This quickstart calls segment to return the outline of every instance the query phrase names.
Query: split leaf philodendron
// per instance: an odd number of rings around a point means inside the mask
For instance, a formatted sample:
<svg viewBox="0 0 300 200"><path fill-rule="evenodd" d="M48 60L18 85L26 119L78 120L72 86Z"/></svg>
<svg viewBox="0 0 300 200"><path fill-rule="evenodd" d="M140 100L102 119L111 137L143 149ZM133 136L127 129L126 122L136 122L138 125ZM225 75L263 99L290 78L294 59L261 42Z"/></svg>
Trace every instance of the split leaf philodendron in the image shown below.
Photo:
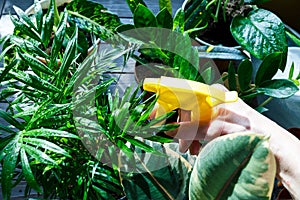
<svg viewBox="0 0 300 200"><path fill-rule="evenodd" d="M235 91L226 92L209 85L194 81L183 79L162 76L161 78L145 78L143 86L146 91L155 92L158 96L158 106L156 116L159 116L163 114L179 108L186 110L190 110L192 115L191 114L192 121L208 122L214 117L215 113L213 107L221 103L232 102L237 101L238 97L237 92Z"/></svg>
<svg viewBox="0 0 300 200"><path fill-rule="evenodd" d="M235 133L224 136L222 136L208 143L202 150L198 156L191 175L189 191L189 197L194 200L207 199L271 199L276 170L276 165L274 156L270 150L268 140L269 138L263 135L254 133Z"/></svg>

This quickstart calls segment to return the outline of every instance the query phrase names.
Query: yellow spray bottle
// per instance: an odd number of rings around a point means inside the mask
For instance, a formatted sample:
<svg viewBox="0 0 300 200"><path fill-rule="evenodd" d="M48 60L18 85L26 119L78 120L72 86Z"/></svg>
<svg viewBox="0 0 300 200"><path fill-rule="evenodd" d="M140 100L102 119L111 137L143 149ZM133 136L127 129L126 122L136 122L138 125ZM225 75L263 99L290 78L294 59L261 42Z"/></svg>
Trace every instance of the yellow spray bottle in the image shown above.
<svg viewBox="0 0 300 200"><path fill-rule="evenodd" d="M215 115L215 111L213 107L221 103L225 103L237 101L238 97L237 92L231 91L226 92L206 84L194 81L183 79L162 76L161 78L146 78L143 83L143 89L147 91L156 93L158 96L158 105L156 115L156 117L160 116L166 113L176 109L180 109L187 110L191 111L191 121L198 121L202 123L208 123Z"/></svg>

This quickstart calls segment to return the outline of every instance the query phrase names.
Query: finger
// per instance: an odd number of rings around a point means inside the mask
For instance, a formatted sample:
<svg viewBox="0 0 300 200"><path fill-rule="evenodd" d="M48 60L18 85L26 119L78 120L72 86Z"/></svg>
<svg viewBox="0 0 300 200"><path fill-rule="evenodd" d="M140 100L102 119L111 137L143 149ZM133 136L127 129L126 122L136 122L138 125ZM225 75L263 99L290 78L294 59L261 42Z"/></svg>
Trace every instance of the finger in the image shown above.
<svg viewBox="0 0 300 200"><path fill-rule="evenodd" d="M193 141L194 140L186 140L180 139L179 142L179 151L182 153L188 152L187 151L191 145Z"/></svg>
<svg viewBox="0 0 300 200"><path fill-rule="evenodd" d="M179 121L182 122L190 122L191 120L191 112L192 111L188 110L179 109L178 113L179 111Z"/></svg>
<svg viewBox="0 0 300 200"><path fill-rule="evenodd" d="M193 155L198 155L200 150L201 146L200 142L198 140L194 140L190 146L189 149L190 154Z"/></svg>
<svg viewBox="0 0 300 200"><path fill-rule="evenodd" d="M250 119L249 121L248 117L243 116L231 111L231 110L228 109L223 107L219 107L217 111L217 117L218 121L222 121L243 126L247 129L250 129Z"/></svg>
<svg viewBox="0 0 300 200"><path fill-rule="evenodd" d="M218 120L214 120L216 121L213 121L207 131L203 140L207 142L208 142L222 135L224 135L236 132L242 132L247 130L245 127L240 125L223 121Z"/></svg>
<svg viewBox="0 0 300 200"><path fill-rule="evenodd" d="M179 127L171 131L167 131L166 134L169 136L181 139L188 140L199 140L204 138L208 128L209 124L199 124L199 122L179 122Z"/></svg>

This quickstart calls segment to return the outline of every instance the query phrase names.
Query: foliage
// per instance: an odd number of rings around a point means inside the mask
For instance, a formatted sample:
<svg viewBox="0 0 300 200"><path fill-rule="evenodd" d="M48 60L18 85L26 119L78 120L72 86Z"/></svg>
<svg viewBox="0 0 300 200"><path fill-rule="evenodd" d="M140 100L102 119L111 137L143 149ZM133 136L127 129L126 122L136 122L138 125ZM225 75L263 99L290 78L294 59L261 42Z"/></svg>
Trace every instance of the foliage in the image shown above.
<svg viewBox="0 0 300 200"><path fill-rule="evenodd" d="M75 23L77 27L89 33L93 33L103 40L109 39L108 30L113 32L115 28L121 24L120 20L118 16L110 12L101 4L86 0L73 0L66 5L66 9L71 13L72 13L69 17L68 21L71 23Z"/></svg>
<svg viewBox="0 0 300 200"><path fill-rule="evenodd" d="M265 95L269 97L266 101L256 107L257 110L261 112L267 110L263 106L267 103L273 98L287 98L291 96L296 93L299 89L295 83L287 78L288 79L273 79L281 64L283 58L283 54L278 52L270 54L263 60L253 78L252 64L250 60L246 59L241 62L236 71L232 66L226 75L225 75L224 79L226 79L230 90L235 90L239 92L239 97L250 104L253 98L259 95Z"/></svg>
<svg viewBox="0 0 300 200"><path fill-rule="evenodd" d="M274 156L268 146L268 139L259 134L251 133L235 133L228 135L219 137L208 144L204 147L198 156L191 175L189 194L190 199L226 199L230 198L243 199L271 199L271 195L273 187L276 171L276 165Z"/></svg>
<svg viewBox="0 0 300 200"><path fill-rule="evenodd" d="M210 1L202 0L191 0L193 1L186 0L183 4L186 22L185 25L185 30L205 26L206 28L190 36L194 37L201 38L204 33L208 39L213 36L215 32L219 33L222 29L222 34L227 33L226 38L222 38L221 35L216 35L222 39L219 43L213 45L224 45L226 40L232 36L238 44L256 58L263 59L269 54L277 52L283 52L286 60L287 48L287 42L285 28L283 22L273 13L267 10L257 8L257 5L265 1L239 1L233 0L229 1L217 0ZM285 66L285 62L284 61L280 67L283 72ZM211 35L205 33L208 31ZM229 42L234 45L233 41ZM217 29L218 26L220 30Z"/></svg>
<svg viewBox="0 0 300 200"><path fill-rule="evenodd" d="M127 143L131 144L131 148L141 149L145 151L155 152L152 148L137 139L139 135L145 139L161 142L169 142L170 139L153 135L153 132L174 129L177 125L167 125L159 127L151 128L147 121L156 99L151 99L144 103L137 92L118 99L117 94L111 94L108 89L114 80L109 77L104 76L104 73L115 68L114 60L127 54L128 50L116 49L97 54L96 44L88 56L83 56L80 44L80 31L76 28L68 30L67 23L68 11L64 10L55 23L55 1L52 0L47 13L43 13L39 2L35 2L35 12L34 16L27 16L21 9L15 8L19 18L11 16L15 29L14 33L0 40L4 45L1 57L5 56L9 60L0 73L0 81L1 85L0 96L1 101L5 101L8 105L6 110L0 110L0 117L7 123L0 125L1 134L0 145L1 180L3 199L10 199L11 190L24 178L27 183L25 195L31 194L33 190L41 194L43 198L79 199L117 199L124 195L119 176L118 170L113 166L109 165L105 162L100 162L101 156L91 154L84 139L78 122L74 115L83 110L75 108L82 108L97 100L96 112L100 120L96 122L98 126L104 128L96 131L97 138L107 134L109 142L116 144L121 150L128 151ZM128 122L119 127L117 121L125 120L116 113L128 111ZM112 151L112 156L117 156L116 151ZM77 92L83 89L88 93ZM166 115L160 119L163 120L170 115ZM105 156L107 149L102 148ZM95 77L98 81L94 85ZM66 34L70 30L71 34Z"/></svg>

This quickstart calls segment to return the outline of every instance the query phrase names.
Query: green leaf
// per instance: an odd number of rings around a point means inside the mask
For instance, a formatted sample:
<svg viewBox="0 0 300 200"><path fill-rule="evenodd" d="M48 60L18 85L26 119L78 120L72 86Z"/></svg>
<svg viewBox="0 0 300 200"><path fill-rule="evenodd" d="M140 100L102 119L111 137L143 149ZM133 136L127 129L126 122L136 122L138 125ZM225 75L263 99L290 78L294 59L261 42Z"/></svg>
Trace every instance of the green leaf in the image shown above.
<svg viewBox="0 0 300 200"><path fill-rule="evenodd" d="M42 39L38 33L29 27L25 24L20 21L15 16L11 16L10 18L14 25L16 30L18 30L22 33L35 40L41 42L42 40Z"/></svg>
<svg viewBox="0 0 300 200"><path fill-rule="evenodd" d="M45 153L42 151L32 146L26 144L22 144L22 148L26 151L26 153L32 157L39 162L47 165L57 165L57 163Z"/></svg>
<svg viewBox="0 0 300 200"><path fill-rule="evenodd" d="M142 0L126 0L127 3L132 13L134 13L137 8L139 4L146 6L145 2Z"/></svg>
<svg viewBox="0 0 300 200"><path fill-rule="evenodd" d="M2 72L0 76L0 84L3 80L7 75L12 68L15 67L18 62L18 60L14 59L12 62L5 66L5 68Z"/></svg>
<svg viewBox="0 0 300 200"><path fill-rule="evenodd" d="M11 125L15 127L20 130L23 130L24 129L24 125L22 124L11 116L10 114L2 110L0 110L0 117L10 124Z"/></svg>
<svg viewBox="0 0 300 200"><path fill-rule="evenodd" d="M47 13L44 20L46 21L43 23L42 34L41 32L42 38L42 42L44 45L44 47L47 47L50 41L51 36L53 32L55 8L55 0L51 0L50 3L50 5L47 11Z"/></svg>
<svg viewBox="0 0 300 200"><path fill-rule="evenodd" d="M26 73L21 71L13 72L9 72L9 76L10 75L17 80L27 85L39 90L39 91L43 91L43 92L47 91L54 92L59 92L60 90L50 83L46 81L45 80L31 74L26 74Z"/></svg>
<svg viewBox="0 0 300 200"><path fill-rule="evenodd" d="M67 47L66 48L63 58L62 63L58 72L57 79L56 83L58 88L59 87L61 88L65 85L61 82L67 77L70 67L70 65L75 61L76 57L77 42L78 36L78 29L76 28L70 41L69 42Z"/></svg>
<svg viewBox="0 0 300 200"><path fill-rule="evenodd" d="M122 183L125 192L128 199L158 199L162 200L179 199L188 199L187 195L188 191L188 183L190 175L191 166L181 155L177 153L173 150L168 147L162 147L156 143L149 143L149 145L162 151L166 153L166 156L158 156L154 154L143 154L143 156L135 158L136 164L140 165L139 169L139 173L121 173Z"/></svg>
<svg viewBox="0 0 300 200"><path fill-rule="evenodd" d="M234 91L236 91L237 90L236 77L235 67L233 66L232 62L230 62L228 72L228 78L229 90Z"/></svg>
<svg viewBox="0 0 300 200"><path fill-rule="evenodd" d="M266 81L261 84L259 88L257 88L257 92L259 92L263 93L268 96L270 96L276 98L287 98L295 94L299 89L296 84L292 81L287 79L276 79L272 80Z"/></svg>
<svg viewBox="0 0 300 200"><path fill-rule="evenodd" d="M132 144L132 145L137 147L147 152L154 152L157 151L150 146L145 143L144 142L134 138L135 137L125 136L123 138Z"/></svg>
<svg viewBox="0 0 300 200"><path fill-rule="evenodd" d="M49 56L48 54L38 47L38 45L34 42L32 42L30 41L17 36L11 35L10 38L11 43L14 44L22 49L22 51L27 52L31 52L40 56L44 58L48 58Z"/></svg>
<svg viewBox="0 0 300 200"><path fill-rule="evenodd" d="M159 4L160 10L167 9L167 10L171 16L172 14L172 4L171 0L159 0Z"/></svg>
<svg viewBox="0 0 300 200"><path fill-rule="evenodd" d="M65 131L50 129L41 128L43 129L36 129L24 132L24 136L39 137L39 136L46 137L56 137L69 138L80 139L80 137L71 133Z"/></svg>
<svg viewBox="0 0 300 200"><path fill-rule="evenodd" d="M199 1L195 0L197 1L190 1L192 2L187 4L185 3L189 1L185 1L184 6L183 4L184 9L185 19L184 26L185 30L189 30L195 28L204 27L208 25L212 20L213 11L216 11L212 8L215 6L211 6L207 8L208 2L206 1Z"/></svg>
<svg viewBox="0 0 300 200"><path fill-rule="evenodd" d="M294 62L292 62L292 64L290 68L289 73L288 79L292 80L293 79L294 71L294 67L295 69L294 64Z"/></svg>
<svg viewBox="0 0 300 200"><path fill-rule="evenodd" d="M251 61L249 59L245 59L239 64L238 69L238 73L237 71L238 76L238 80L240 89L241 91L245 91L245 90L249 89L251 81L253 68L252 65Z"/></svg>
<svg viewBox="0 0 300 200"><path fill-rule="evenodd" d="M67 152L62 148L55 144L44 139L36 138L23 138L23 142L26 142L24 143L29 144L36 147L37 148L42 148L48 150L49 150L58 154L61 154L67 157L71 157L69 153Z"/></svg>
<svg viewBox="0 0 300 200"><path fill-rule="evenodd" d="M31 20L26 14L24 11L19 8L15 6L13 6L14 9L16 13L20 19L21 22L25 24L27 24L30 29L34 29L37 33L38 31L36 27Z"/></svg>
<svg viewBox="0 0 300 200"><path fill-rule="evenodd" d="M13 140L6 146L4 150L7 155L5 157L3 161L2 169L1 173L1 177L2 195L3 199L10 199L11 192L12 188L12 180L14 175L14 171L16 167L18 157L19 157L20 146L21 146L18 140L19 137L15 137L15 139Z"/></svg>
<svg viewBox="0 0 300 200"><path fill-rule="evenodd" d="M40 193L42 193L42 190L36 181L30 166L25 150L22 148L21 147L20 154L21 157L20 157L22 165L22 172L28 185L36 191Z"/></svg>
<svg viewBox="0 0 300 200"><path fill-rule="evenodd" d="M136 9L134 13L133 19L135 27L137 28L150 27L157 27L157 23L156 18L154 15L151 10L150 10L145 6L141 4L139 4Z"/></svg>
<svg viewBox="0 0 300 200"><path fill-rule="evenodd" d="M43 12L42 7L40 1L35 1L34 4L34 13L36 21L37 29L38 29L38 33L40 33L41 35L43 24Z"/></svg>
<svg viewBox="0 0 300 200"><path fill-rule="evenodd" d="M276 171L276 165L274 156L269 148L268 138L267 138L261 134L251 133L235 133L220 137L215 139L210 142L203 148L198 156L191 175L189 194L190 199L246 199L271 199Z"/></svg>
<svg viewBox="0 0 300 200"><path fill-rule="evenodd" d="M277 72L279 68L280 64L282 60L282 55L284 55L280 52L274 52L276 53L272 53L265 57L265 58L259 67L255 77L255 84L259 86L262 82L269 80L271 80L273 77Z"/></svg>
<svg viewBox="0 0 300 200"><path fill-rule="evenodd" d="M45 73L49 75L55 75L55 74L49 67L39 60L31 55L26 53L19 52L20 57L30 66L33 71L37 72L41 72Z"/></svg>
<svg viewBox="0 0 300 200"><path fill-rule="evenodd" d="M287 36L289 37L291 41L292 41L298 46L300 46L300 38L299 38L292 33L288 31L286 31Z"/></svg>
<svg viewBox="0 0 300 200"><path fill-rule="evenodd" d="M245 18L239 15L235 17L232 21L230 28L232 34L236 41L244 48L254 56L260 59L265 58L268 54L276 52L281 52L287 55L287 50L288 46L285 31L285 27L283 23L276 15L269 11L262 9L258 9L251 11Z"/></svg>
<svg viewBox="0 0 300 200"><path fill-rule="evenodd" d="M174 28L173 27L173 19L171 14L170 14L166 8L162 9L157 15L156 18L158 27L170 29Z"/></svg>
<svg viewBox="0 0 300 200"><path fill-rule="evenodd" d="M59 25L55 33L55 34L51 50L51 63L53 63L57 62L56 59L57 59L59 55L58 54L61 49L66 32L67 21L68 15L66 11L64 12L63 13L62 20L61 20Z"/></svg>
<svg viewBox="0 0 300 200"><path fill-rule="evenodd" d="M175 14L173 22L173 30L175 30L181 33L183 33L185 29L184 24L185 26L185 14L184 12L180 7Z"/></svg>

